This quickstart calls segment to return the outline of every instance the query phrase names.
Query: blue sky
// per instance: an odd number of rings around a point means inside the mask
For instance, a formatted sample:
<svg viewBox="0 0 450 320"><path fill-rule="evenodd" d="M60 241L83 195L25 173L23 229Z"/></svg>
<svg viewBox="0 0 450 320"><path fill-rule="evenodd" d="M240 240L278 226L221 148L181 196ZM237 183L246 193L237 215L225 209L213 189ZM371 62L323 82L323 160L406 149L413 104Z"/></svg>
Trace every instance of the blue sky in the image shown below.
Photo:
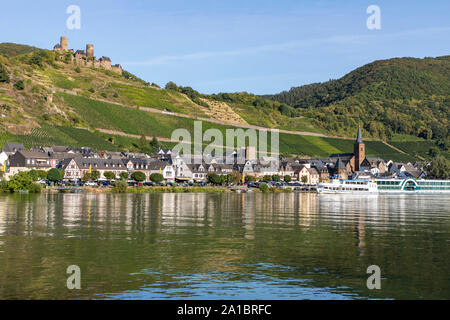
<svg viewBox="0 0 450 320"><path fill-rule="evenodd" d="M114 63L120 63L124 68L146 80L162 85L171 80L180 85L192 87L204 93L245 91L259 94L280 92L294 86L338 78L355 68L374 60L407 56L418 57L450 55L450 1L394 1L364 0L334 1L312 0L308 1L222 0L161 1L145 0L122 1L118 0L102 1L59 0L49 1L2 1L0 13L0 42L11 42L27 44L50 49L59 39L60 34L69 36L69 48L83 49L86 43L95 43L95 54L99 57L103 55L111 57ZM374 4L381 8L381 30L368 30L366 26L367 15L366 8ZM74 4L81 8L81 30L67 30L66 21L69 16L66 12L67 7Z"/></svg>

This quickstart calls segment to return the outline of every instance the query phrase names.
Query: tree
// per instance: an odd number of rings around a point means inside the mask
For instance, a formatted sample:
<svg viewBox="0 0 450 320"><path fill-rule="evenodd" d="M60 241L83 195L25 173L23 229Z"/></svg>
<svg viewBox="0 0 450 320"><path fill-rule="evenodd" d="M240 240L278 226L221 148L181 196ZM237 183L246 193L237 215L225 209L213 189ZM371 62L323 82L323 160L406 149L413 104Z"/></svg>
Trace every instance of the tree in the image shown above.
<svg viewBox="0 0 450 320"><path fill-rule="evenodd" d="M153 137L150 143L151 152L152 154L157 152L159 150L160 146L158 141L156 137L157 136L153 136Z"/></svg>
<svg viewBox="0 0 450 320"><path fill-rule="evenodd" d="M8 182L4 179L0 179L0 193L7 192L11 191L8 188ZM0 172L0 176L1 175L4 173Z"/></svg>
<svg viewBox="0 0 450 320"><path fill-rule="evenodd" d="M253 182L257 180L256 179L254 176L250 175L246 175L245 177L245 181L249 183L249 182Z"/></svg>
<svg viewBox="0 0 450 320"><path fill-rule="evenodd" d="M228 175L221 175L219 176L220 178L220 184L222 185L226 184L229 180L228 181L229 177Z"/></svg>
<svg viewBox="0 0 450 320"><path fill-rule="evenodd" d="M148 153L150 148L146 138L144 135L141 135L141 136L138 143L138 147L141 152Z"/></svg>
<svg viewBox="0 0 450 320"><path fill-rule="evenodd" d="M272 180L272 176L268 175L264 175L262 179L262 181L267 182L271 181Z"/></svg>
<svg viewBox="0 0 450 320"><path fill-rule="evenodd" d="M285 175L283 178L284 182L288 183L292 181L292 179L290 175Z"/></svg>
<svg viewBox="0 0 450 320"><path fill-rule="evenodd" d="M100 173L98 170L93 170L91 173L91 178L93 181L97 181L100 177L101 174Z"/></svg>
<svg viewBox="0 0 450 320"><path fill-rule="evenodd" d="M36 170L32 169L33 170L28 171L28 173L32 179L33 181L37 181L39 179L38 172Z"/></svg>
<svg viewBox="0 0 450 320"><path fill-rule="evenodd" d="M103 173L104 177L110 181L116 178L116 177L115 173L110 171L107 171Z"/></svg>
<svg viewBox="0 0 450 320"><path fill-rule="evenodd" d="M137 182L141 182L145 180L146 179L146 175L142 172L138 171L134 171L131 176L131 179Z"/></svg>
<svg viewBox="0 0 450 320"><path fill-rule="evenodd" d="M73 54L69 52L64 56L64 60L62 60L66 63L72 62L71 61L71 60L73 56Z"/></svg>
<svg viewBox="0 0 450 320"><path fill-rule="evenodd" d="M282 178L278 175L272 175L272 181L274 181L279 182L281 179Z"/></svg>
<svg viewBox="0 0 450 320"><path fill-rule="evenodd" d="M47 179L52 182L58 182L62 180L63 178L63 177L58 169L54 168L53 168L49 170L47 174Z"/></svg>
<svg viewBox="0 0 450 320"><path fill-rule="evenodd" d="M128 172L121 172L119 175L120 179L123 180L128 180L129 176Z"/></svg>
<svg viewBox="0 0 450 320"><path fill-rule="evenodd" d="M429 155L433 158L437 157L440 153L439 149L438 148L433 146L433 147L430 148L428 152Z"/></svg>
<svg viewBox="0 0 450 320"><path fill-rule="evenodd" d="M422 138L425 139L431 139L433 134L433 132L430 128L422 127L420 127L417 136Z"/></svg>
<svg viewBox="0 0 450 320"><path fill-rule="evenodd" d="M220 176L214 173L209 173L207 176L207 181L212 184L216 185L220 185L222 182L222 180Z"/></svg>
<svg viewBox="0 0 450 320"><path fill-rule="evenodd" d="M267 184L266 183L262 183L259 188L261 192L265 193L269 191L269 188Z"/></svg>
<svg viewBox="0 0 450 320"><path fill-rule="evenodd" d="M114 185L112 191L118 193L125 193L127 191L128 185L126 181L124 180L116 180L114 183Z"/></svg>
<svg viewBox="0 0 450 320"><path fill-rule="evenodd" d="M47 178L48 172L44 170L37 170L37 174L39 179L43 180Z"/></svg>
<svg viewBox="0 0 450 320"><path fill-rule="evenodd" d="M437 146L441 149L445 151L447 151L450 147L450 137L446 137L448 138L443 138L438 140L436 143Z"/></svg>
<svg viewBox="0 0 450 320"><path fill-rule="evenodd" d="M91 173L87 172L85 172L81 180L82 180L83 184L84 183L88 182L91 178Z"/></svg>
<svg viewBox="0 0 450 320"><path fill-rule="evenodd" d="M23 80L21 80L17 81L14 85L14 88L17 90L24 90L25 86Z"/></svg>
<svg viewBox="0 0 450 320"><path fill-rule="evenodd" d="M15 175L11 177L9 181L7 183L7 189L11 192L17 192L23 190L27 190L30 192L40 192L41 188L39 185L34 183L32 178L29 172L20 172Z"/></svg>
<svg viewBox="0 0 450 320"><path fill-rule="evenodd" d="M230 176L230 181L235 184L239 184L241 182L242 178L242 174L240 172L236 171L232 171L232 172Z"/></svg>
<svg viewBox="0 0 450 320"><path fill-rule="evenodd" d="M178 87L174 82L170 81L165 85L165 89L169 90L173 90L178 91L179 88Z"/></svg>
<svg viewBox="0 0 450 320"><path fill-rule="evenodd" d="M308 177L305 175L304 174L301 178L302 183L305 184L308 182Z"/></svg>
<svg viewBox="0 0 450 320"><path fill-rule="evenodd" d="M162 182L164 179L163 175L159 173L152 173L150 176L150 180L156 183Z"/></svg>
<svg viewBox="0 0 450 320"><path fill-rule="evenodd" d="M38 53L34 53L30 59L29 62L30 65L36 65L40 67L44 67L43 66L42 56Z"/></svg>
<svg viewBox="0 0 450 320"><path fill-rule="evenodd" d="M450 161L445 158L442 156L436 156L432 161L431 163L426 169L427 174L431 177L438 179L449 179L450 177Z"/></svg>
<svg viewBox="0 0 450 320"><path fill-rule="evenodd" d="M3 64L0 63L0 83L5 82L5 83L9 83L10 81L10 79L6 69L4 68Z"/></svg>

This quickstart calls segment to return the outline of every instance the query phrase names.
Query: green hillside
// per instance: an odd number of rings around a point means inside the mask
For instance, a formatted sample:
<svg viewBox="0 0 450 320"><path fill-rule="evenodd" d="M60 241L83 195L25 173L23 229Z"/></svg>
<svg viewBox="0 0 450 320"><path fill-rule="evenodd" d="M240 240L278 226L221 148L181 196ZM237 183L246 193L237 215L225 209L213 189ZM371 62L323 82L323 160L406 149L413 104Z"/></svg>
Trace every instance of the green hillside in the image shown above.
<svg viewBox="0 0 450 320"><path fill-rule="evenodd" d="M203 129L216 128L225 133L226 128L237 128L241 125L256 125L262 127L306 132L331 134L329 130L318 125L300 108L294 108L285 103L266 99L247 93L224 93L212 95L204 95L191 88L170 83L164 88L146 82L125 71L121 74L102 69L73 65L70 54L61 55L47 50L35 50L30 47L13 47L8 44L10 56L0 56L0 146L7 140L24 142L26 146L45 145L61 145L86 146L102 150L139 150L141 146L138 137L143 135L170 139L173 129L184 128L192 133L195 119L199 117L217 122L203 121ZM352 152L354 140L280 133L280 153L309 157L325 157L332 153ZM414 160L416 155L405 148L395 146L403 152L394 149L379 141L372 141L367 134L367 154L394 160ZM354 136L355 128L350 128L348 136ZM172 146L174 142L163 142L168 146ZM333 137L339 134L331 133Z"/></svg>
<svg viewBox="0 0 450 320"><path fill-rule="evenodd" d="M73 133L69 136L86 146L90 146L100 149L120 149L139 148L138 139L118 135L95 132L97 128L119 131L131 135L143 135L170 138L173 130L177 128L186 128L193 137L194 119L173 116L169 115L152 113L134 108L126 107L108 103L96 101L83 97L60 93L58 97L79 116L79 124L91 129L92 134L85 130L72 128ZM307 136L303 136L281 133L279 142L280 152L305 156L326 157L330 154L352 152L353 148L353 140ZM380 156L397 161L415 160L406 154L402 154L379 141L367 141L367 156ZM234 129L238 127L202 122L203 131L213 128L218 129L225 135L227 129ZM59 131L53 133L49 131L50 126L44 125L46 136L56 136L60 139L65 136L58 133L68 131L67 127L56 127ZM74 142L67 139L58 144L74 144ZM43 139L26 137L41 144ZM93 139L92 135L99 135L101 139ZM108 141L114 141L114 147ZM270 137L268 143L270 149Z"/></svg>
<svg viewBox="0 0 450 320"><path fill-rule="evenodd" d="M276 95L268 95L263 97L294 107L300 114L309 119L317 126L328 132L333 132L339 135L350 135L361 122L364 135L391 141L407 152L424 154L426 146L437 146L444 152L448 150L449 144L450 86L450 56L433 58L418 59L410 58L398 58L373 62L355 70L337 80L296 87ZM394 137L400 134L413 136L421 138L421 143L415 144L396 143Z"/></svg>
<svg viewBox="0 0 450 320"><path fill-rule="evenodd" d="M2 54L8 56L13 57L24 54L41 51L43 50L32 46L25 45L12 43L0 43L0 54Z"/></svg>

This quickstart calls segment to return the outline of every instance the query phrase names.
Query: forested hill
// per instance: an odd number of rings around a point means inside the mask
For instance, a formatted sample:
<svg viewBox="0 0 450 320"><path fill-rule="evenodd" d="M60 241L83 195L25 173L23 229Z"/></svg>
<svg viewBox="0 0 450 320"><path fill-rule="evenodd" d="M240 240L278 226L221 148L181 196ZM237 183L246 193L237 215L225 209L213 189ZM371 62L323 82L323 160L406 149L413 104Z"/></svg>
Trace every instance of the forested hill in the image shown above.
<svg viewBox="0 0 450 320"><path fill-rule="evenodd" d="M418 59L414 58L398 58L376 61L363 66L351 72L339 79L292 88L288 91L273 95L267 95L262 97L290 105L301 111L302 115L312 119L314 123L326 130L347 135L346 128L353 128L357 122L361 121L364 127L372 136L388 140L395 133L412 135L435 140L448 140L448 136L450 105L450 56L443 57Z"/></svg>
<svg viewBox="0 0 450 320"><path fill-rule="evenodd" d="M174 144L170 137L175 129L186 128L192 132L195 119L204 119L204 129L215 127L224 130L231 127L280 128L280 151L285 154L315 157L325 157L332 153L344 153L353 151L353 138L360 122L363 124L363 136L367 144L367 154L397 161L411 161L430 157L439 152L448 155L449 73L449 58L420 59L397 59L376 62L358 69L339 80L298 88L300 93L287 103L271 100L244 92L234 93L203 94L191 88L168 82L163 88L154 83L147 82L126 71L119 73L102 68L89 66L81 60L76 63L72 52L60 53L19 44L0 44L0 148L7 141L24 143L26 147L49 145L87 146L99 150L130 150L145 152L147 147L145 137L156 137L169 147ZM269 97L275 99L291 97L297 88L291 92Z"/></svg>
<svg viewBox="0 0 450 320"><path fill-rule="evenodd" d="M42 49L31 46L19 44L11 43L0 43L0 54L2 54L11 57L15 57L19 55L42 51Z"/></svg>

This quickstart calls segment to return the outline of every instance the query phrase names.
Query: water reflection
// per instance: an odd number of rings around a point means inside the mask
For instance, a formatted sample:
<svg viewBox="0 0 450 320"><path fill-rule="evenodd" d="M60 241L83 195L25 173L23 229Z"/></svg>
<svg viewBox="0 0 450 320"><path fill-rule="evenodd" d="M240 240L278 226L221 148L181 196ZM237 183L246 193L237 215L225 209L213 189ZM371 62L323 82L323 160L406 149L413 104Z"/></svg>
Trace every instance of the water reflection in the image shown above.
<svg viewBox="0 0 450 320"><path fill-rule="evenodd" d="M47 299L74 298L131 298L135 299L168 298L292 299L313 298L450 298L448 238L450 234L450 199L440 196L368 196L299 194L168 194L94 194L16 195L0 196L0 298L12 299L19 298ZM383 277L382 290L376 292L365 289L366 267L372 264L380 265ZM66 267L72 264L79 265L82 271L82 291L69 291L66 287Z"/></svg>

